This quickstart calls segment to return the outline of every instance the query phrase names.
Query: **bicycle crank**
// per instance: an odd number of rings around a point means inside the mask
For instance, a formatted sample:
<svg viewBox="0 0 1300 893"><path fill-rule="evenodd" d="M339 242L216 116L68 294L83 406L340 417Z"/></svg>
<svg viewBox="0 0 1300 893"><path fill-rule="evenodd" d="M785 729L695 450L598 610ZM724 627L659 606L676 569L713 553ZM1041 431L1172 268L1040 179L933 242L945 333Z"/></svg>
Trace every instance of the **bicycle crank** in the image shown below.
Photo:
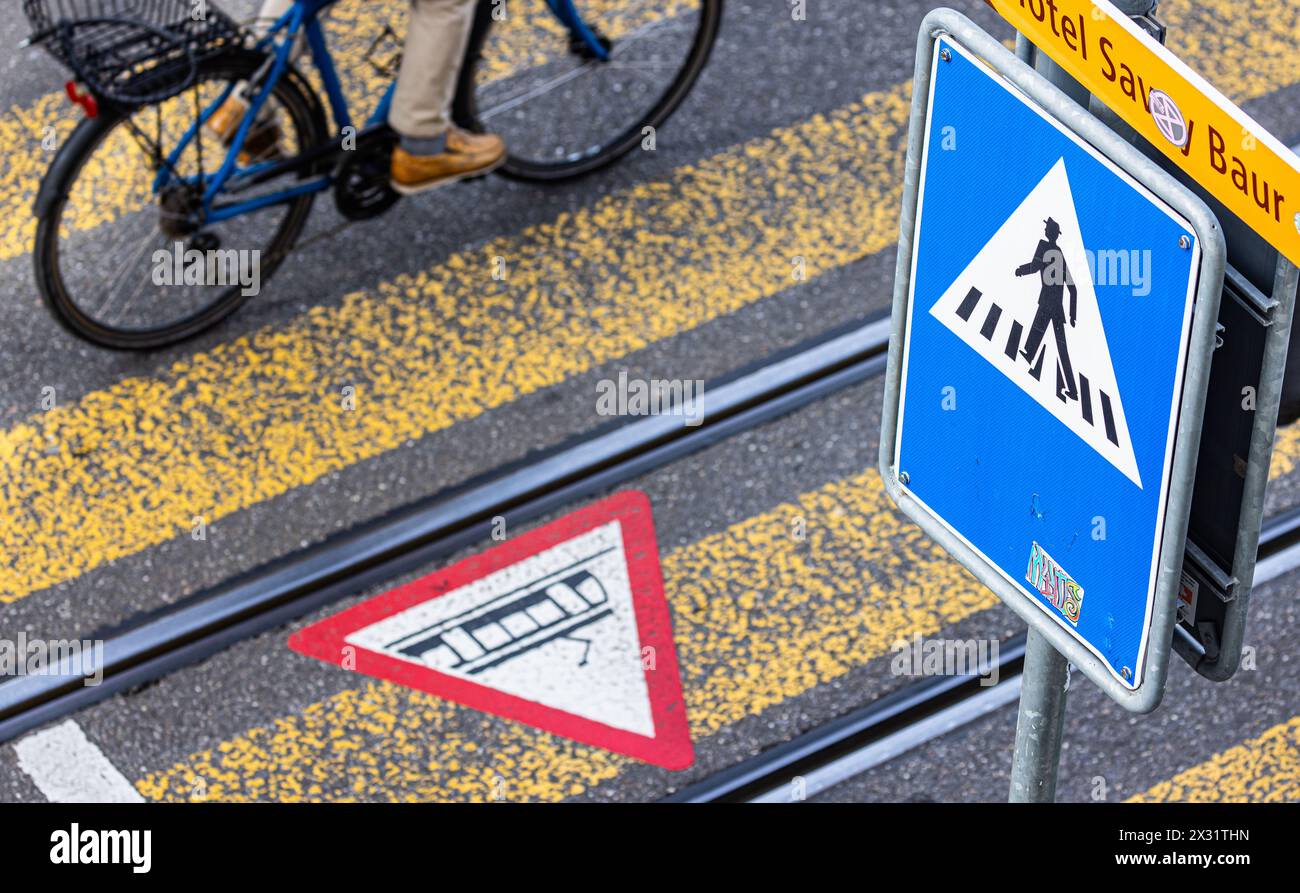
<svg viewBox="0 0 1300 893"><path fill-rule="evenodd" d="M392 206L401 196L392 189L389 181L391 154L397 139L396 133L387 127L361 134L355 149L343 151L341 160L335 171L334 199L337 208L344 217L353 220L369 219L382 213Z"/></svg>

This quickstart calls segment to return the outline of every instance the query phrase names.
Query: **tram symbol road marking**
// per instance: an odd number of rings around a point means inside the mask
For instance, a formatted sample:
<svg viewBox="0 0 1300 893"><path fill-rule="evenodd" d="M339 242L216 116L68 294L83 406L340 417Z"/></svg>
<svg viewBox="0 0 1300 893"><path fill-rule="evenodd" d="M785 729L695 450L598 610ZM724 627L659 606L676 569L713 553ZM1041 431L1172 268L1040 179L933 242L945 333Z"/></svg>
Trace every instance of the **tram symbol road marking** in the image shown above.
<svg viewBox="0 0 1300 893"><path fill-rule="evenodd" d="M1142 483L1117 384L1063 157L1054 165L931 308L931 314L1132 481L1141 489Z"/></svg>
<svg viewBox="0 0 1300 893"><path fill-rule="evenodd" d="M357 671L418 689L566 737L672 769L684 769L694 762L649 502L643 493L627 490L452 566L376 597L298 632L288 642L294 651L342 666L351 655Z"/></svg>

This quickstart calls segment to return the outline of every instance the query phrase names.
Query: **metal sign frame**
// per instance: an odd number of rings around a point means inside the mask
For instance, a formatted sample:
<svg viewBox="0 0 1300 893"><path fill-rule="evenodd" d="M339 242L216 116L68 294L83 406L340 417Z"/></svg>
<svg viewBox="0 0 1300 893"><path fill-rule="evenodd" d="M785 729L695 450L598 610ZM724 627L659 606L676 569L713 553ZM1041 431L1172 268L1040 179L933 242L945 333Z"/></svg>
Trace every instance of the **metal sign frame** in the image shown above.
<svg viewBox="0 0 1300 893"><path fill-rule="evenodd" d="M1195 525L1188 535L1189 548L1184 570L1202 586L1201 598L1213 604L1198 603L1193 625L1175 624L1174 651L1204 678L1220 683L1235 674L1241 662L1249 602L1255 577L1264 506L1288 352L1294 303L1300 271L1282 256L1273 252L1274 282L1270 297L1258 291L1243 274L1228 266L1224 305L1231 301L1243 309L1232 311L1237 319L1249 319L1257 306L1269 308L1258 323L1263 344L1257 376L1254 369L1241 370L1232 366L1211 370L1210 386L1213 390L1221 379L1235 406L1239 406L1242 383L1256 387L1256 402L1245 461L1239 505L1212 504L1205 512L1236 509L1236 533L1227 567L1218 567L1216 559L1197 547ZM1234 247L1244 240L1232 228L1237 218L1222 217ZM1242 337L1229 321L1223 335L1225 342ZM1229 437L1226 432L1205 431L1201 449L1209 439ZM1200 631L1208 614L1210 633ZM1217 626L1218 641L1209 643ZM1225 307L1221 307L1220 320L1224 320Z"/></svg>
<svg viewBox="0 0 1300 893"><path fill-rule="evenodd" d="M880 447L879 465L885 489L901 510L1008 605L1035 631L1124 708L1134 712L1149 712L1159 704L1164 691L1176 613L1190 504L1227 250L1220 224L1205 203L1160 167L960 13L940 8L926 15L919 32L908 145ZM901 397L903 351L910 311L911 277L922 165L937 40L942 35L979 57L986 66L1067 129L1126 172L1190 223L1202 247L1202 266L1197 286L1157 575L1146 668L1139 686L1131 689L1122 684L1088 648L1065 631L1005 575L954 534L901 484L894 463Z"/></svg>
<svg viewBox="0 0 1300 893"><path fill-rule="evenodd" d="M1207 404L1183 570L1200 588L1195 615L1189 623L1175 622L1173 648L1199 675L1219 683L1233 676L1241 663L1249 599L1254 581L1266 490L1279 411L1286 403L1298 363L1288 361L1288 353L1298 353L1292 322L1300 270L1156 145L1143 138L1101 99L1074 80L1061 65L1060 47L1053 42L1039 48L1021 33L1017 43L1018 57L1037 68L1078 101L1088 101L1090 110L1205 201L1221 223L1227 243L1225 289L1219 312L1221 343L1212 364L1207 400L1224 400L1238 407L1243 383L1256 386L1256 403L1248 439L1242 444L1239 425L1223 407ZM1108 15L1117 20L1125 12L1154 40L1164 44L1165 27L1155 18L1157 0L1113 0ZM1240 479L1237 498L1214 481L1216 474ZM1221 520L1235 529L1231 543L1213 535ZM1014 25L1021 17L1013 6L999 10ZM1184 73L1192 70L1171 54L1165 61ZM1240 341L1261 342L1257 353L1247 346L1244 357ZM1215 91L1211 90L1215 102L1227 102ZM1246 115L1253 131L1260 126ZM1204 81L1192 71L1196 83Z"/></svg>

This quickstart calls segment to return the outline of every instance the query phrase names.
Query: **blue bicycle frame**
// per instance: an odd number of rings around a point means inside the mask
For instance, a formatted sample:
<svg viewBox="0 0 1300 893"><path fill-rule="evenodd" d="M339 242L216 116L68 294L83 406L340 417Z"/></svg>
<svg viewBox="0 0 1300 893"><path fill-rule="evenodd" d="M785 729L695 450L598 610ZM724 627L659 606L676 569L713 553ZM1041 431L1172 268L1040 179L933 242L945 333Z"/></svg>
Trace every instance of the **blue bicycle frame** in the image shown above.
<svg viewBox="0 0 1300 893"><path fill-rule="evenodd" d="M353 125L335 66L327 46L318 13L337 0L296 0L292 7L278 19L256 45L258 49L273 48L268 60L271 67L238 127L219 170L205 182L203 175L180 178L190 186L203 186L202 216L205 222L220 222L272 205L288 202L300 196L330 189L335 179L329 173L315 176L282 190L264 194L251 199L217 205L213 202L233 178L245 177L280 163L276 161L259 162L244 168L238 162L238 156L253 122L290 63L290 58L299 35L304 35L311 59L324 86L336 128L340 132ZM155 177L152 189L156 195L167 185L185 149L212 115L229 97L236 86L232 83L203 110L182 136ZM597 60L607 61L608 51L582 19L571 0L544 0L551 10L571 34L584 45ZM383 124L387 119L396 81L390 83L365 124L367 128Z"/></svg>

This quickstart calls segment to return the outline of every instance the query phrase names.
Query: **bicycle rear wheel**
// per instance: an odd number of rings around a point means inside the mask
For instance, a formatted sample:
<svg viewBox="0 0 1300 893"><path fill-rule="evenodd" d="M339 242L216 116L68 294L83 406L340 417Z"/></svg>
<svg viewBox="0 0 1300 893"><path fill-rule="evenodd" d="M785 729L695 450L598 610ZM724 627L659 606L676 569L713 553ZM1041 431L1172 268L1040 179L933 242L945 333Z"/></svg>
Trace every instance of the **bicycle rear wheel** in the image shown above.
<svg viewBox="0 0 1300 893"><path fill-rule="evenodd" d="M708 59L721 19L723 0L576 0L583 19L611 48L606 62L592 58L584 46L571 42L569 35L540 0L514 5L500 22L492 20L492 0L480 0L468 56L462 71L453 114L462 127L501 134L510 152L502 172L522 179L555 180L584 174L608 164L639 145L650 146L657 137L655 131L675 110L691 89Z"/></svg>
<svg viewBox="0 0 1300 893"><path fill-rule="evenodd" d="M308 194L219 222L192 226L182 221L199 206L201 189L182 185L180 178L211 178L228 154L220 136L203 126L169 172L170 185L154 192L155 173L202 109L217 100L230 84L252 78L265 57L240 50L200 63L195 82L182 93L159 103L133 107L104 103L97 117L84 120L57 156L41 192L54 198L37 204L39 217L33 256L38 289L58 321L76 335L104 346L125 349L154 348L187 338L217 323L259 290L294 244L308 216L314 195ZM323 109L305 82L291 69L279 79L260 120L275 123L279 138L264 158L248 158L246 164L297 153L327 139ZM238 195L243 201L288 185L282 176Z"/></svg>

